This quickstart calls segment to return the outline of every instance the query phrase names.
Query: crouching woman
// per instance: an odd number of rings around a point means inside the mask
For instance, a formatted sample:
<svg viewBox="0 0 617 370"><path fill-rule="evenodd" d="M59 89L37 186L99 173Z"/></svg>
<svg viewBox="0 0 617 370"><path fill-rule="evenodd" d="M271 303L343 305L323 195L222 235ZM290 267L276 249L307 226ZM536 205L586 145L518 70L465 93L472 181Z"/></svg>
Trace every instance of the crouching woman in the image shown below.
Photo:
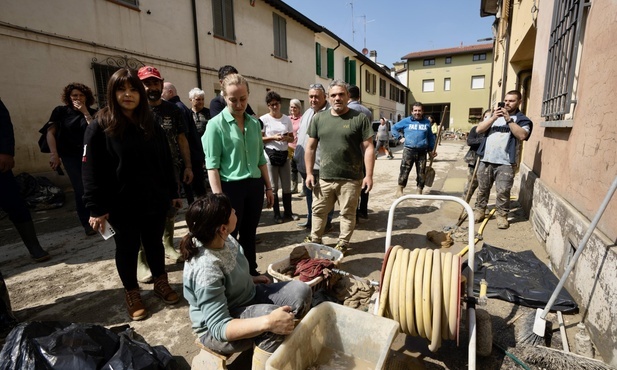
<svg viewBox="0 0 617 370"><path fill-rule="evenodd" d="M186 260L183 274L184 294L190 305L189 312L193 328L203 345L221 354L227 355L247 350L255 346L254 363L259 355L262 361L272 353L294 329L294 319L301 319L310 308L312 294L309 286L302 282L296 281L272 283L266 275L251 276L248 262L239 243L229 234L235 229L237 220L235 213L227 196L223 194L210 194L198 199L191 205L186 213L186 221L189 232L181 241L181 252Z"/></svg>

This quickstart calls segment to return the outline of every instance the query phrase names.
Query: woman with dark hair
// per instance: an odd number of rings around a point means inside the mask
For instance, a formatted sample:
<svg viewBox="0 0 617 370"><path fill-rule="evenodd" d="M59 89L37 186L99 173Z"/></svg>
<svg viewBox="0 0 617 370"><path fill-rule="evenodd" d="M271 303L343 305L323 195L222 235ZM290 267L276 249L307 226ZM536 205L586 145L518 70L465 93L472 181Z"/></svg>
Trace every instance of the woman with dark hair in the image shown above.
<svg viewBox="0 0 617 370"><path fill-rule="evenodd" d="M63 163L74 191L77 214L81 224L84 228L86 234L90 236L97 233L88 224L88 212L84 206L83 200L82 167L81 160L83 149L83 141L86 128L97 111L89 107L94 104L94 98L91 89L83 84L74 82L66 86L62 91L61 100L65 104L54 108L47 124L47 140L50 150L50 166L54 171Z"/></svg>
<svg viewBox="0 0 617 370"><path fill-rule="evenodd" d="M266 195L268 208L272 206L274 199L265 156L260 124L258 120L246 113L249 94L249 86L247 80L239 74L227 74L222 81L222 91L227 107L209 121L202 141L206 158L206 167L211 188L213 193L225 193L230 199L237 214L237 228L230 231L244 247L246 257L249 262L251 275L258 276L255 243L257 228L263 207L264 191Z"/></svg>
<svg viewBox="0 0 617 370"><path fill-rule="evenodd" d="M268 162L267 166L274 194L273 210L275 223L282 223L284 219L289 220L299 220L298 216L293 214L292 209L291 174L291 166L289 157L288 144L294 141L294 131L291 119L286 115L281 113L281 96L277 93L273 91L269 91L266 95L265 99L270 113L261 116L260 119L263 123L262 134L266 153L268 157ZM284 212L282 218L280 213L278 192L280 182L282 188L283 206Z"/></svg>
<svg viewBox="0 0 617 370"><path fill-rule="evenodd" d="M264 275L251 276L250 268L242 247L230 233L236 228L237 217L228 197L223 194L210 194L196 200L186 212L186 221L189 232L181 241L180 250L186 261L183 274L184 295L190 304L189 314L192 322L192 327L202 344L218 353L226 355L251 349L255 344L254 361L264 363L269 356L294 329L294 319L300 319L309 311L312 295L310 287L305 283L296 280L271 284L269 278Z"/></svg>
<svg viewBox="0 0 617 370"><path fill-rule="evenodd" d="M115 232L116 251L115 256L117 270L125 290L125 297L129 316L134 320L144 319L149 315L141 300L137 278L137 257L141 242L154 279L154 293L167 304L177 303L180 298L169 285L165 267L162 239L167 211L173 205L179 207L181 203L173 170L169 146L163 129L155 123L147 101L145 89L135 70L121 69L111 76L107 88L107 98L108 106L102 109L86 131L83 164L84 202L91 215L89 222L93 229L103 231L111 224Z"/></svg>

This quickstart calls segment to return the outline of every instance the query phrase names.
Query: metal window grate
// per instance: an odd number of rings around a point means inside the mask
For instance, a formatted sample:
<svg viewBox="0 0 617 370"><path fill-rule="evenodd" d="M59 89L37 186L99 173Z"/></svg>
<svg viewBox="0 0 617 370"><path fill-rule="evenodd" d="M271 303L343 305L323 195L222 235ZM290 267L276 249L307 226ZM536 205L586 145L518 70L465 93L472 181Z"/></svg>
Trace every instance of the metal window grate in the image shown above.
<svg viewBox="0 0 617 370"><path fill-rule="evenodd" d="M549 120L561 120L569 112L572 101L572 92L575 74L575 70L582 25L584 7L589 5L589 0L564 0L555 2L550 38L545 85L544 90L541 115Z"/></svg>
<svg viewBox="0 0 617 370"><path fill-rule="evenodd" d="M140 61L133 58L129 58L126 56L111 56L100 62L95 58L92 59L91 68L93 73L96 95L95 97L97 101L99 109L105 107L107 103L106 100L107 84L111 76L120 68L125 68L138 69L145 65Z"/></svg>

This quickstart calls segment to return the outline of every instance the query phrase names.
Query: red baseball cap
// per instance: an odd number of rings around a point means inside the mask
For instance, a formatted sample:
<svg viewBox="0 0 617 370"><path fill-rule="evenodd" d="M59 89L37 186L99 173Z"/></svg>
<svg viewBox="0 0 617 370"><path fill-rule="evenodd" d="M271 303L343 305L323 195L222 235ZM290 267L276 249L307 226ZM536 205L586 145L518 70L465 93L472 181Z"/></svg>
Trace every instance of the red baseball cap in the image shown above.
<svg viewBox="0 0 617 370"><path fill-rule="evenodd" d="M151 77L155 78L159 80L163 80L160 73L157 68L150 66L145 66L140 68L138 72L138 76L140 80L144 80Z"/></svg>

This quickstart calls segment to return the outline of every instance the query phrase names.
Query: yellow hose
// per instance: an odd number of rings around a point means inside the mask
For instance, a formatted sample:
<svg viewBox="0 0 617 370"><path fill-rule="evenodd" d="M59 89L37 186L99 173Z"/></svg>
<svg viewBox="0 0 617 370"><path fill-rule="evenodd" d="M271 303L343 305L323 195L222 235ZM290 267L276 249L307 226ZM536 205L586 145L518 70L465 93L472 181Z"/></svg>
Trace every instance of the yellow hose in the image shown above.
<svg viewBox="0 0 617 370"><path fill-rule="evenodd" d="M488 222L489 219L493 216L497 209L493 208L489 213L489 215L484 219L479 228L477 234L481 236L485 227ZM467 253L469 249L469 245L468 245L457 254L462 257L463 256ZM481 239L475 236L474 242L474 246Z"/></svg>
<svg viewBox="0 0 617 370"><path fill-rule="evenodd" d="M380 316L389 317L399 322L400 329L403 333L414 336L420 336L429 340L429 350L434 352L438 350L443 339L456 339L456 335L460 308L459 286L460 282L460 256L450 253L442 254L439 250L421 249L408 250L396 245L391 249L385 262L384 273L381 284L378 312Z"/></svg>

